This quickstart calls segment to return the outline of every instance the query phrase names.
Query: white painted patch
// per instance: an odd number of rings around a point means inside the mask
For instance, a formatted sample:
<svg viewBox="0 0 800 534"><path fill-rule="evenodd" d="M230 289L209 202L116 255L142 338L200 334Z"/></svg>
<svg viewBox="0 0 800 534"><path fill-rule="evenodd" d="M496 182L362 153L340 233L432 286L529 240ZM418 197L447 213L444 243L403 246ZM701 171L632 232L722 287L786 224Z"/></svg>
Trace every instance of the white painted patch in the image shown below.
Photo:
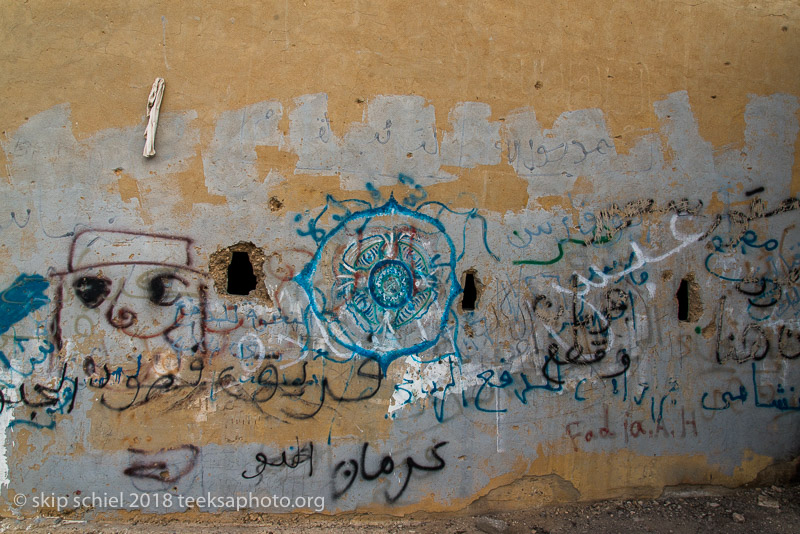
<svg viewBox="0 0 800 534"><path fill-rule="evenodd" d="M2 432L2 438L0 438L0 491L8 490L9 484L8 453L6 444L7 440L11 439L11 435L8 431L8 426L12 418L12 410L6 408L0 415L0 432Z"/></svg>
<svg viewBox="0 0 800 534"><path fill-rule="evenodd" d="M655 283L651 282L646 282L645 286L648 291L649 296L651 299L655 297L657 287Z"/></svg>

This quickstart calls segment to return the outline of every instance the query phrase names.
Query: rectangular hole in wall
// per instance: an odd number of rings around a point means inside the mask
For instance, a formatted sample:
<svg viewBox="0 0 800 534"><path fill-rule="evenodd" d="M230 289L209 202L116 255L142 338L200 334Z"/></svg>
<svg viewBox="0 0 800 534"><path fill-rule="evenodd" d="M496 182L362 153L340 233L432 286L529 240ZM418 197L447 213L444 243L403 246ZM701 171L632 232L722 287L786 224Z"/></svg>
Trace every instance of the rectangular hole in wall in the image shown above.
<svg viewBox="0 0 800 534"><path fill-rule="evenodd" d="M686 279L682 279L677 291L676 296L678 303L678 320L682 322L689 322L689 284Z"/></svg>
<svg viewBox="0 0 800 534"><path fill-rule="evenodd" d="M465 275L463 293L461 304L462 311L474 311L477 298L477 290L474 273L470 272L466 272Z"/></svg>
<svg viewBox="0 0 800 534"><path fill-rule="evenodd" d="M227 271L227 276L228 280L227 287L227 293L235 295L247 295L256 288L257 278L254 273L252 263L251 263L247 252L234 251Z"/></svg>

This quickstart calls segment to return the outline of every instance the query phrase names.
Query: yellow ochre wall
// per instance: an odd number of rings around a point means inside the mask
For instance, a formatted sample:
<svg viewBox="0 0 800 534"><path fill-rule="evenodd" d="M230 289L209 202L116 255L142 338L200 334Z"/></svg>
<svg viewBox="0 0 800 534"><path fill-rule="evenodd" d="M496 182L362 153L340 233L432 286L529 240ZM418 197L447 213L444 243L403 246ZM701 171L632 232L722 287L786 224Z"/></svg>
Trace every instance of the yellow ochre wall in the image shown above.
<svg viewBox="0 0 800 534"><path fill-rule="evenodd" d="M681 484L734 486L786 477L794 471L800 397L800 261L798 127L800 116L800 6L795 2L400 2L88 2L6 2L0 9L0 291L2 514L29 515L87 507L80 495L124 494L128 503L95 505L94 511L136 510L189 513L184 505L131 506L132 495L324 497L324 505L264 506L264 511L413 513L419 511L503 510L556 501L658 494ZM153 159L142 157L148 93L157 76L166 82ZM227 294L228 266L237 252L248 254L258 285L248 296ZM478 295L472 311L462 292L474 283ZM217 503L198 510L257 509ZM91 287L101 296L86 303Z"/></svg>

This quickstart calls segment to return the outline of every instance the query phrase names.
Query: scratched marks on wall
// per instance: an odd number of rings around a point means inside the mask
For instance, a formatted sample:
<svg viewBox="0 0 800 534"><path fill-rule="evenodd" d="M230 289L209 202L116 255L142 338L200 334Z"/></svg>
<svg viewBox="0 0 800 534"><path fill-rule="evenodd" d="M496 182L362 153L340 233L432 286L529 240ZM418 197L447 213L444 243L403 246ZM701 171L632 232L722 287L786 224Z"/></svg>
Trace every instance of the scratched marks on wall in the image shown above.
<svg viewBox="0 0 800 534"><path fill-rule="evenodd" d="M0 225L21 265L6 269L0 303L0 411L14 462L46 466L22 473L11 462L10 478L20 488L54 484L67 493L77 472L90 489L114 481L142 491L229 492L277 487L306 488L329 498L329 510L420 505L433 495L442 503L463 502L485 492L495 479L547 458L585 454L700 455L727 477L752 453L775 459L797 454L790 431L800 407L800 230L796 224L800 201L789 193L798 101L784 95L752 98L746 112L745 144L738 160L727 147L716 152L701 136L686 93L674 93L654 105L662 130L645 135L625 154L618 153L601 110L570 111L544 130L531 109L516 110L499 120L486 103L460 102L448 115L450 129L437 130L433 105L419 96L385 96L371 100L360 123L332 129L325 94L306 95L289 102L266 101L221 114L201 161L208 193L224 203L196 202L189 217L177 217L157 201L159 177L187 169L199 138L192 133L192 112L164 117L162 142L175 141L174 151L159 148L159 163L115 162L128 131L100 134L79 143L69 134L67 106L43 112L4 143L14 184L43 172L41 195L22 185L3 203L11 219ZM527 208L499 215L479 205L433 200L432 184L457 179L441 168L473 169L479 166L510 170L528 183ZM341 187L321 204L285 214L270 194L274 185L292 180L258 160L267 148L294 153L297 174L339 176ZM218 292L210 260L215 251L239 242L252 243L265 260L252 266L270 298ZM60 202L74 194L59 187L58 175L105 168L68 211ZM137 187L121 204L106 201L113 180ZM65 127L43 136L48 120ZM64 158L49 157L50 141ZM230 278L237 270L214 265ZM63 453L66 442L83 452Z"/></svg>
<svg viewBox="0 0 800 534"><path fill-rule="evenodd" d="M71 133L69 105L57 106L34 117L4 142L15 200L31 210L52 235L61 235L84 221L63 216L53 218L38 205L23 201L31 192L29 179L38 178L45 187L41 201L57 207L61 199L49 192L58 190L60 176L84 175L94 177L81 183L80 211L91 213L94 226L111 218L142 224L157 215L172 216L157 200L171 189L158 178L187 170L191 159L201 157L207 192L238 203L248 212L269 201L268 189L288 179L286 168L259 160L261 152L272 151L298 157L291 174L338 176L343 190L362 190L393 185L399 175L411 176L420 187L455 180L454 170L483 166L513 172L528 183L529 207L536 207L538 197L572 192L573 200L584 201L599 196L578 185L581 178L601 195L612 199L625 192L626 180L648 183L671 183L670 188L654 188L654 199L666 205L670 196L689 199L699 178L720 193L736 181L749 190L763 183L774 184L765 193L771 202L789 194L794 139L798 136L797 99L789 95L753 96L746 107L745 147L715 150L700 137L687 92L676 92L653 104L661 123L660 132L644 134L626 154L619 154L600 108L564 112L549 130L541 126L532 108L515 109L503 117L495 116L488 103L460 102L448 113L448 125L436 124L434 106L422 97L409 95L377 96L366 104L362 121L344 126L344 135L334 134L325 93L298 96L291 103L268 100L219 114L209 147L198 154L199 134L195 112L165 113L160 124L165 150L157 160L140 161L118 147L139 144L138 127L104 131L79 143ZM51 150L61 154L56 161L42 156ZM280 124L286 115L289 121L288 132Z"/></svg>

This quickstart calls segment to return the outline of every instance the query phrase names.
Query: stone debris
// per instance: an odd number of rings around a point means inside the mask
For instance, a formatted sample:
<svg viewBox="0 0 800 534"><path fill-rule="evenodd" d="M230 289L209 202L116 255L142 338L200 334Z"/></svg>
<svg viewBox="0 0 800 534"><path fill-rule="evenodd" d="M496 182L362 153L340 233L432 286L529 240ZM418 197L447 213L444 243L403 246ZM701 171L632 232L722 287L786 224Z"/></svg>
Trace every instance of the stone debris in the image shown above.
<svg viewBox="0 0 800 534"><path fill-rule="evenodd" d="M155 534L216 534L220 532L249 534L256 525L260 532L279 534L366 534L377 531L392 534L438 534L442 532L457 534L598 534L612 533L627 534L680 534L698 532L705 534L733 534L797 532L797 526L800 522L800 484L788 484L777 489L768 487L735 489L709 488L703 496L698 488L691 497L670 497L669 499L613 500L562 503L513 511L486 511L443 516L431 515L423 518L405 517L380 517L364 514L335 517L271 514L249 512L201 516L206 521L196 521L143 514L129 517L128 521L106 521L91 513L32 518L23 520L0 518L0 534L20 532L27 534L82 534L90 531L99 534L135 534L145 531Z"/></svg>
<svg viewBox="0 0 800 534"><path fill-rule="evenodd" d="M757 505L763 507L768 508L779 509L780 505L777 500L771 498L763 494L758 496Z"/></svg>
<svg viewBox="0 0 800 534"><path fill-rule="evenodd" d="M508 524L504 521L489 517L478 517L475 521L475 526L482 532L489 534L504 534L508 529Z"/></svg>

